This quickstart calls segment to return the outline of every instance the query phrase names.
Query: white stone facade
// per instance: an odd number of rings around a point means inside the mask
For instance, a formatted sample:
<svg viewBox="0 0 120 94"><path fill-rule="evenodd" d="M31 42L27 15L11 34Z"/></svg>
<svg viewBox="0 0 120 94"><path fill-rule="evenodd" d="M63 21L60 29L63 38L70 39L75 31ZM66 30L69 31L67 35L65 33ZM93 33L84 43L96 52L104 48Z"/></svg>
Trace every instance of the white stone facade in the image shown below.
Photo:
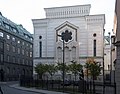
<svg viewBox="0 0 120 94"><path fill-rule="evenodd" d="M103 61L103 51L104 53L103 46L104 32L105 16L104 14L96 15L89 15L90 11L90 5L81 5L77 6L71 6L61 7L49 8L45 8L46 14L46 18L44 19L33 19L34 33L34 65L38 63L49 63L49 64L58 62L62 62L63 56L63 43L60 37L57 36L58 33L60 36L63 31L64 33L66 29L67 30L70 32L72 32L72 39L67 42L65 42L65 63L69 63L70 61L74 60L82 64L84 64L85 63L87 58L89 57L95 57L96 61L102 63ZM94 46L96 50L95 53L96 55L94 56ZM94 40L96 40L96 44L94 44Z"/></svg>

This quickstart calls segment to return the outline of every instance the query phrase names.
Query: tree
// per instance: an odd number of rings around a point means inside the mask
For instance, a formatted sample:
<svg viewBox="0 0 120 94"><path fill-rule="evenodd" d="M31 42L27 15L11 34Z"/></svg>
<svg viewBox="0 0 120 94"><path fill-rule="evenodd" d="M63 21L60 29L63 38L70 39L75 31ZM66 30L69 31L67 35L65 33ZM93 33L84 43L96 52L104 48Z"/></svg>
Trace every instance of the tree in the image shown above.
<svg viewBox="0 0 120 94"><path fill-rule="evenodd" d="M64 67L64 71L65 73L68 72L69 69L67 65L65 63L63 67L63 64L64 63L57 63L57 67L56 65L57 70L58 70L62 73L63 73L63 69Z"/></svg>
<svg viewBox="0 0 120 94"><path fill-rule="evenodd" d="M91 77L95 80L96 77L100 75L101 71L101 65L97 62L93 59L95 58L91 58L87 59L87 61L85 67L88 72L88 75L93 76Z"/></svg>
<svg viewBox="0 0 120 94"><path fill-rule="evenodd" d="M35 67L35 71L38 75L41 80L43 75L46 71L47 73L47 66L43 64L37 64Z"/></svg>
<svg viewBox="0 0 120 94"><path fill-rule="evenodd" d="M74 74L75 78L76 81L76 77L80 72L81 74L83 66L75 61L71 61L72 64L69 65L69 70Z"/></svg>
<svg viewBox="0 0 120 94"><path fill-rule="evenodd" d="M52 78L53 76L57 70L56 66L53 64L49 64L51 65L47 65L47 71L51 76Z"/></svg>
<svg viewBox="0 0 120 94"><path fill-rule="evenodd" d="M88 58L86 63L85 67L87 70L87 74L88 72L91 76L93 80L93 93L95 94L95 86L94 81L97 77L98 76L100 75L101 71L101 65L97 62L93 59L95 58Z"/></svg>

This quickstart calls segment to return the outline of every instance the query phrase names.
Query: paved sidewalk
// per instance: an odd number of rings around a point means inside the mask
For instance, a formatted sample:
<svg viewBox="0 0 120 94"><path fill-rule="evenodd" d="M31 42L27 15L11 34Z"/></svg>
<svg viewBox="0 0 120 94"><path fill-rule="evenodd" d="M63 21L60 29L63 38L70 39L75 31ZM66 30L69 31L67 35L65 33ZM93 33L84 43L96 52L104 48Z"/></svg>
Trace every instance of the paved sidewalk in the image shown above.
<svg viewBox="0 0 120 94"><path fill-rule="evenodd" d="M34 88L30 88L20 87L19 84L15 84L13 85L9 85L9 86L14 88L28 91L40 93L47 94L69 94L67 93L57 92L45 90L36 89Z"/></svg>

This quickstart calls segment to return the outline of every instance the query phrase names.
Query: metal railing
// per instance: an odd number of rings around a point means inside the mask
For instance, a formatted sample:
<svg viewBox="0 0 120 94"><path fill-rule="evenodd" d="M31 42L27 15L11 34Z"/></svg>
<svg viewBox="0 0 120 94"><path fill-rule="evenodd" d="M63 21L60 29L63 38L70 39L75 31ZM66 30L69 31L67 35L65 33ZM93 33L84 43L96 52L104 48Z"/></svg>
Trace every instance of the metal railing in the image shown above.
<svg viewBox="0 0 120 94"><path fill-rule="evenodd" d="M71 80L65 80L64 83L64 90L65 90L64 92L78 94L76 93L89 94L103 94L103 86L105 87L105 92L104 94L116 94L116 83L110 83L96 82L95 80L94 84L92 81L87 82L84 80L75 81ZM24 77L20 79L20 86L29 87L35 87L39 89L51 90L55 91L59 91L63 92L62 88L63 90L63 81L59 80L50 80L48 79L44 80L36 79L25 77ZM95 90L94 92L94 88L95 86Z"/></svg>

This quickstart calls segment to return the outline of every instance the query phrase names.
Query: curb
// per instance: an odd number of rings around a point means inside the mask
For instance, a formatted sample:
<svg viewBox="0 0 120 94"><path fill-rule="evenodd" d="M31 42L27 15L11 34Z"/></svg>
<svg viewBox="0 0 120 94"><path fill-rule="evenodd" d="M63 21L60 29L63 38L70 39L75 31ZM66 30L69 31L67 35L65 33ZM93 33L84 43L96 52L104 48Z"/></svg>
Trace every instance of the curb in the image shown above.
<svg viewBox="0 0 120 94"><path fill-rule="evenodd" d="M9 85L9 87L15 88L21 90L32 92L45 94L69 94L67 93L57 92L45 90L39 90L34 88L30 88L20 87L19 84L15 84L13 85Z"/></svg>

